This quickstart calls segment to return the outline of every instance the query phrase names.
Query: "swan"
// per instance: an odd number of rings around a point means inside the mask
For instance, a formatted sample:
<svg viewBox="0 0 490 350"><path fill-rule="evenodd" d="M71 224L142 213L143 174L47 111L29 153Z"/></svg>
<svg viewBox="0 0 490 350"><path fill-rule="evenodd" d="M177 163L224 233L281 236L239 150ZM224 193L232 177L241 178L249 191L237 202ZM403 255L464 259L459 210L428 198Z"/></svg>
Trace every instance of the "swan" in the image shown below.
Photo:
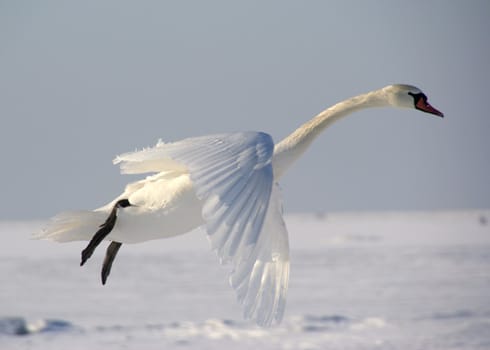
<svg viewBox="0 0 490 350"><path fill-rule="evenodd" d="M85 263L103 240L110 240L101 271L102 284L106 283L113 262L121 245L180 235L202 226L221 263L228 263L232 265L229 281L243 307L245 318L254 320L260 327L280 323L284 314L289 276L289 253L288 234L282 215L282 206L277 182L290 166L299 158L322 131L334 122L358 110L373 107L392 107L411 108L440 117L444 115L428 103L426 95L418 88L410 85L396 84L353 97L338 103L323 111L275 145L270 135L262 132L243 132L201 136L170 143L159 142L153 147L117 156L112 163L119 165L123 174L150 174L144 179L128 184L122 194L103 207L90 211L64 212L55 216L35 238L64 242L80 240L90 240L81 255L81 266Z"/></svg>

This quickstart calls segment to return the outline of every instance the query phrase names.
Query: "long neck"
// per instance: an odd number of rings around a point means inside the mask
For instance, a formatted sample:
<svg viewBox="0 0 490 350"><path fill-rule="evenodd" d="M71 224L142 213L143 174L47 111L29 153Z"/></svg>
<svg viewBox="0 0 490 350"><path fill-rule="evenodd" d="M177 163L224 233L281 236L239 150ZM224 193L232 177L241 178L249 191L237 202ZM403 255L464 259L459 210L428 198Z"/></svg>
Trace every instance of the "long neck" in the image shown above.
<svg viewBox="0 0 490 350"><path fill-rule="evenodd" d="M384 91L381 89L353 97L338 103L321 112L312 119L301 126L275 146L273 160L274 175L275 179L281 177L291 164L303 154L313 141L320 133L334 122L354 112L365 108L374 107L382 107L390 104Z"/></svg>

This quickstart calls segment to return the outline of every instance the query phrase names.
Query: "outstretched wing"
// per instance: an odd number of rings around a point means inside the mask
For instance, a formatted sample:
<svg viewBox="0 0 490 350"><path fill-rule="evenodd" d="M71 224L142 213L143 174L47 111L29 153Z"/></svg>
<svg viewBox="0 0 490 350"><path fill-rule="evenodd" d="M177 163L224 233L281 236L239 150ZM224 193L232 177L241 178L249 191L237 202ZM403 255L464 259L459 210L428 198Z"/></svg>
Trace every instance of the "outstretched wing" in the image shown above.
<svg viewBox="0 0 490 350"><path fill-rule="evenodd" d="M158 143L155 147L138 152L124 154L116 158L114 162L120 164L123 173L135 173L169 171L188 171L194 184L196 194L203 202L202 216L206 222L206 230L212 246L223 264L232 260L234 267L230 278L230 282L237 291L239 301L245 306L245 317L254 319L261 325L270 325L273 320L280 321L283 315L289 270L289 253L287 235L280 208L281 206L277 189L272 190L273 186L272 158L274 145L269 135L264 133L247 132L190 138L170 144Z"/></svg>

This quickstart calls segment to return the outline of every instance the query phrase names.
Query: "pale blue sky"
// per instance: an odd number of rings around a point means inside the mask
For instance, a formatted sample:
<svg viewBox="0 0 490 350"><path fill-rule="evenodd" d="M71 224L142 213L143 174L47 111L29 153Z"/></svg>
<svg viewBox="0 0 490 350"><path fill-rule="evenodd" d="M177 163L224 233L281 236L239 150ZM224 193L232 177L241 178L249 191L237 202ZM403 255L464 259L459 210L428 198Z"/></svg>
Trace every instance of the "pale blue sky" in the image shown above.
<svg viewBox="0 0 490 350"><path fill-rule="evenodd" d="M408 110L378 109L361 112L342 121L327 130L282 180L285 212L363 210L416 210L490 207L490 119L488 110L490 71L490 1L184 1L0 1L0 140L2 193L0 219L45 219L63 210L96 208L115 197L128 181L110 161L117 154L154 144L160 138L168 142L185 137L228 131L262 130L278 140L334 102L392 83L410 83L423 89L432 104L446 114L445 120Z"/></svg>

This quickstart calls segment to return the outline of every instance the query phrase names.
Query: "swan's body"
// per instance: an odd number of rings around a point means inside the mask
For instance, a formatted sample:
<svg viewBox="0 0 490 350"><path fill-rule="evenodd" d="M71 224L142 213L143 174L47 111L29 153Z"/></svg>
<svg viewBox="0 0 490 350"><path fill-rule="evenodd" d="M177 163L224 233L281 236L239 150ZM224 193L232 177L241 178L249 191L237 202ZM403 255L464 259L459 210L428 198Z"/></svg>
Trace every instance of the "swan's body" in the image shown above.
<svg viewBox="0 0 490 350"><path fill-rule="evenodd" d="M105 206L94 211L61 213L52 220L50 224L38 237L59 241L92 240L82 254L82 265L88 258L103 238L112 241L107 253L102 274L104 284L121 243L135 243L183 234L199 226L205 226L212 246L222 262L232 262L234 267L230 277L230 283L237 292L239 301L244 305L245 317L255 319L259 325L270 325L273 321L280 322L284 312L289 270L289 252L287 232L283 221L277 181L294 161L305 151L318 134L333 122L348 114L364 108L389 106L414 108L443 117L441 113L430 106L424 94L416 87L404 85L391 85L379 90L354 97L330 107L302 126L275 146L268 134L252 132L215 135L187 139L170 144L159 143L153 148L118 156L114 162L121 165L121 172L130 174L155 173L147 178L128 185L123 193Z"/></svg>

